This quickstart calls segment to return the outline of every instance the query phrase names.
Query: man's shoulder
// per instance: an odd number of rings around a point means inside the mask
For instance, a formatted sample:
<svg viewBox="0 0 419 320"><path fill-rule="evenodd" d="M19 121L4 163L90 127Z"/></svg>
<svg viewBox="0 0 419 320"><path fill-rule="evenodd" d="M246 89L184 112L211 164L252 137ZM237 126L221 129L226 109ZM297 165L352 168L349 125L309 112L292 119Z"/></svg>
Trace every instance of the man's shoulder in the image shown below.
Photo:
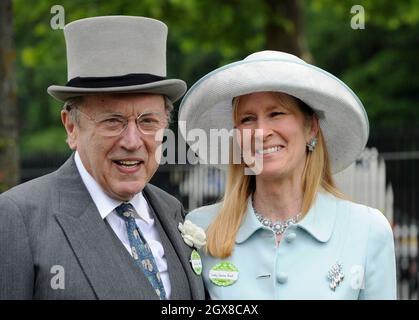
<svg viewBox="0 0 419 320"><path fill-rule="evenodd" d="M55 180L55 172L53 172L18 185L1 194L0 195L0 223L7 223L11 221L15 221L22 219L28 225L35 225L32 222L48 215L50 211L48 209L52 204L54 200L55 191L57 187Z"/></svg>
<svg viewBox="0 0 419 320"><path fill-rule="evenodd" d="M34 199L38 201L42 201L42 196L51 195L57 188L58 180L61 179L64 181L60 183L66 183L69 173L73 174L77 172L73 156L70 156L59 168L52 172L33 179L20 184L6 191L0 195L0 199L7 198L11 199L15 199L19 201L26 201L32 199Z"/></svg>
<svg viewBox="0 0 419 320"><path fill-rule="evenodd" d="M40 197L44 194L45 195L50 194L52 189L53 191L56 187L54 181L56 177L56 171L53 172L17 185L10 189L0 194L0 201L4 199L10 199L18 203L24 201L29 201L32 199L35 201L42 201Z"/></svg>
<svg viewBox="0 0 419 320"><path fill-rule="evenodd" d="M164 202L170 205L174 205L178 206L181 205L180 201L175 197L162 189L150 183L147 183L147 184L144 191L145 191L146 195L150 195L153 197L158 198L159 202Z"/></svg>
<svg viewBox="0 0 419 320"><path fill-rule="evenodd" d="M393 238L392 227L383 212L375 208L349 200L336 198L337 205L336 210L340 213L336 216L343 223L345 223L345 229L350 233L359 237L363 236L366 237L384 239L388 241ZM351 223L346 223L351 220Z"/></svg>

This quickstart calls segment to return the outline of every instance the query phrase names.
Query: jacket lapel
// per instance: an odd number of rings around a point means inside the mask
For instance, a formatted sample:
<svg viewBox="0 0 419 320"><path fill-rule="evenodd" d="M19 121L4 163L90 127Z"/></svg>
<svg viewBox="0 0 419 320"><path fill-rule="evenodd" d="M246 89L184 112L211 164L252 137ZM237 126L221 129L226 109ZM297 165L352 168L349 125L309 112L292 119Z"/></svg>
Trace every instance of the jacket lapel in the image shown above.
<svg viewBox="0 0 419 320"><path fill-rule="evenodd" d="M170 282L171 288L171 292L170 299L175 300L181 299L184 300L191 300L191 292L189 289L189 281L185 273L185 271L178 255L166 233L162 226L161 222L159 218L151 206L151 213L154 219L156 228L157 228L164 251L165 258L167 262Z"/></svg>
<svg viewBox="0 0 419 320"><path fill-rule="evenodd" d="M177 290L181 288L175 283L181 279L176 276L175 270L170 270L171 259L175 258L179 259L182 265L183 269L182 271L185 272L189 282L189 286L192 294L192 299L205 299L203 283L201 276L198 276L194 273L189 261L192 249L185 244L178 229L178 223L183 221L176 219L176 211L180 209L171 207L156 194L148 184L144 189L143 192L149 204L160 223L163 230L174 249L174 253L178 257L172 257L168 256L168 261L172 292L172 298L175 299L178 293Z"/></svg>
<svg viewBox="0 0 419 320"><path fill-rule="evenodd" d="M139 268L135 265L134 261L122 245L118 245L113 238L112 232L100 215L81 179L75 164L73 156L58 170L57 175L59 180L58 189L59 202L56 212L56 218L67 238L80 264L98 299L152 299L157 297L151 285Z"/></svg>

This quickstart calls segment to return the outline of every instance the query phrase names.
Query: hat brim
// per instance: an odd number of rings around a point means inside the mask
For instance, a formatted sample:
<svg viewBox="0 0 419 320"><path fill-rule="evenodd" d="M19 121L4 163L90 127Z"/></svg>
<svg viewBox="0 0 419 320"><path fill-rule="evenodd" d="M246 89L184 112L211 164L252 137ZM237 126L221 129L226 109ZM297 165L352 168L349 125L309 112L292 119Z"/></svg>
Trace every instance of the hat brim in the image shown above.
<svg viewBox="0 0 419 320"><path fill-rule="evenodd" d="M56 99L63 102L70 98L75 97L97 94L116 93L144 93L161 94L166 96L174 103L182 97L186 91L187 87L184 81L177 79L168 79L165 80L139 85L111 87L95 88L87 88L53 85L48 87L47 92Z"/></svg>
<svg viewBox="0 0 419 320"><path fill-rule="evenodd" d="M231 130L233 126L232 99L238 96L256 92L272 91L285 93L301 99L316 112L326 142L333 174L341 171L350 165L360 154L365 147L369 133L369 127L367 115L361 102L351 89L340 80L331 74L321 69L306 63L279 59L262 59L236 62L217 69L202 78L190 88L182 100L179 112L179 121L185 121L185 127L180 126L181 132L186 142L188 132L193 129L198 128L205 130L208 138L210 129L226 129ZM207 143L207 159L202 158L196 144L191 145L192 150L203 160L209 163L211 152L209 143Z"/></svg>

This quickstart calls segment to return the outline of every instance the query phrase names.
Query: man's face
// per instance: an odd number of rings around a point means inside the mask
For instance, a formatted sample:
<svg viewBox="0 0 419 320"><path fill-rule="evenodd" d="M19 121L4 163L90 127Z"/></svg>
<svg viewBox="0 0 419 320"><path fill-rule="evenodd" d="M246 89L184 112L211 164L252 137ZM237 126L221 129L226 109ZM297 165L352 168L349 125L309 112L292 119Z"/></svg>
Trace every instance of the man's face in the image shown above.
<svg viewBox="0 0 419 320"><path fill-rule="evenodd" d="M78 108L81 112L77 111L78 123L74 124L70 118L68 112L63 111L62 119L68 133L68 142L71 148L78 151L83 164L92 177L99 183L102 188L110 197L123 201L127 201L142 190L158 168L158 164L155 153L161 142L156 141L154 134L144 134L138 130L135 120L140 114L151 112L166 116L164 99L162 95L148 94L121 94L119 95L102 95L86 96ZM110 116L122 117L129 119L127 127L121 134L113 137L106 136L101 132L99 119L105 119Z"/></svg>

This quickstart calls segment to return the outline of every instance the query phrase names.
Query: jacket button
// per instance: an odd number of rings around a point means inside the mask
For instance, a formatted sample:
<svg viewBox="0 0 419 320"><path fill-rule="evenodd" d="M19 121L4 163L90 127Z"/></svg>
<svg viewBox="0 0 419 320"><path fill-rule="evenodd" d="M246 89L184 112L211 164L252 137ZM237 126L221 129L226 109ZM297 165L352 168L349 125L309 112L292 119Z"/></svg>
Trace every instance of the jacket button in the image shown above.
<svg viewBox="0 0 419 320"><path fill-rule="evenodd" d="M277 275L277 280L280 284L284 284L286 283L288 279L288 275L287 274L283 272L279 272Z"/></svg>
<svg viewBox="0 0 419 320"><path fill-rule="evenodd" d="M296 233L292 232L290 233L289 233L286 235L285 240L289 243L293 242L294 241L296 237Z"/></svg>

